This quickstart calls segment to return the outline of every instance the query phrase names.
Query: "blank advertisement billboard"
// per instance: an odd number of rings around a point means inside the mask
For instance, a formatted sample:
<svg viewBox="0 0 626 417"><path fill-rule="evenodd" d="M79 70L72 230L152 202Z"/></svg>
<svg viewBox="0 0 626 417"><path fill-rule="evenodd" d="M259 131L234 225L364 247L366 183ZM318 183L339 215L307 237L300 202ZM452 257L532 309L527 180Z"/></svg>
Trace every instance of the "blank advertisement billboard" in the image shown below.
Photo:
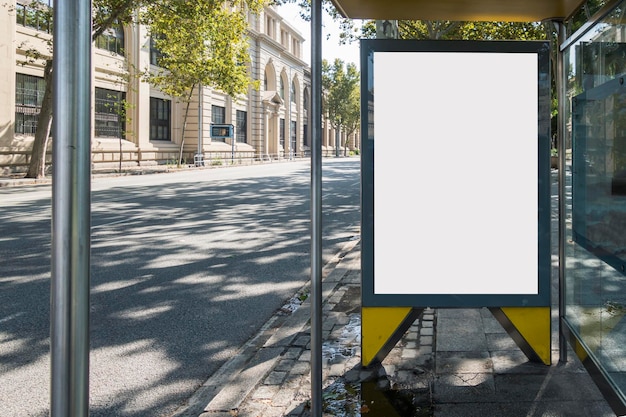
<svg viewBox="0 0 626 417"><path fill-rule="evenodd" d="M550 247L549 82L549 46L547 42L495 42L364 40L361 45L362 63L362 163L363 303L367 306L455 307L460 306L528 306L549 305Z"/></svg>

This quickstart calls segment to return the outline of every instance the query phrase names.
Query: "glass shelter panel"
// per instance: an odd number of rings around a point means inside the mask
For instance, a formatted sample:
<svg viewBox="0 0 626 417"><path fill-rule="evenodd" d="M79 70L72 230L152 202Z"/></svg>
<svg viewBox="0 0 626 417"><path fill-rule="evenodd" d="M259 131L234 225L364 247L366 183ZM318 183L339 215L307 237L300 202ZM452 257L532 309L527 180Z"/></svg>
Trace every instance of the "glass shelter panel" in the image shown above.
<svg viewBox="0 0 626 417"><path fill-rule="evenodd" d="M569 101L566 132L567 162L571 167L566 173L566 211L565 322L604 376L623 400L626 387L626 87L626 27L622 7L618 7L594 25L574 42L568 44L563 51L566 75L566 94Z"/></svg>

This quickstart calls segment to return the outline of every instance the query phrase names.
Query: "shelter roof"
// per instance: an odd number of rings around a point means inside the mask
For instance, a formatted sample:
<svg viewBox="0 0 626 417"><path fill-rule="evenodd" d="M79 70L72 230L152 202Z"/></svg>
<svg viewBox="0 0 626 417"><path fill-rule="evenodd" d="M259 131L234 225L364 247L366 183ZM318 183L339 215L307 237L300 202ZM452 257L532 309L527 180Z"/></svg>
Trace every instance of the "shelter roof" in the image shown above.
<svg viewBox="0 0 626 417"><path fill-rule="evenodd" d="M394 20L438 20L461 21L504 21L533 22L556 18L566 19L582 4L584 0L331 0L338 11L345 17L353 19Z"/></svg>

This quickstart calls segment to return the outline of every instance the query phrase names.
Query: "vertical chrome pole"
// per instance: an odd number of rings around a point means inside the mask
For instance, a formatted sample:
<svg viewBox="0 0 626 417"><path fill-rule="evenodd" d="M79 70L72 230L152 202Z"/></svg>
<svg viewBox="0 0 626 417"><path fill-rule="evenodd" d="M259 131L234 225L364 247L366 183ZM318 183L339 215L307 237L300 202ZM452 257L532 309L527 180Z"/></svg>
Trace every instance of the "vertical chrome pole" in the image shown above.
<svg viewBox="0 0 626 417"><path fill-rule="evenodd" d="M566 187L565 183L566 179L566 151L565 136L566 128L565 111L567 98L565 93L566 87L566 78L563 53L560 47L565 41L565 27L562 21L554 21L557 32L556 46L557 62L556 84L558 100L557 130L558 170L558 272L559 294L559 320L558 324L559 334L559 362L563 363L567 362L567 344L562 327L562 323L565 313L565 268L566 200L565 191Z"/></svg>
<svg viewBox="0 0 626 417"><path fill-rule="evenodd" d="M52 131L53 147L52 226L51 337L51 417L81 417L88 416L89 339L90 207L91 81L91 0L66 0L54 3L54 20L53 113L55 118Z"/></svg>
<svg viewBox="0 0 626 417"><path fill-rule="evenodd" d="M312 140L311 153L311 417L322 417L322 182L321 135L322 119L321 115L322 79L321 75L322 65L321 43L322 35L322 15L321 0L311 0L311 74L312 104L311 108L312 122L311 136Z"/></svg>

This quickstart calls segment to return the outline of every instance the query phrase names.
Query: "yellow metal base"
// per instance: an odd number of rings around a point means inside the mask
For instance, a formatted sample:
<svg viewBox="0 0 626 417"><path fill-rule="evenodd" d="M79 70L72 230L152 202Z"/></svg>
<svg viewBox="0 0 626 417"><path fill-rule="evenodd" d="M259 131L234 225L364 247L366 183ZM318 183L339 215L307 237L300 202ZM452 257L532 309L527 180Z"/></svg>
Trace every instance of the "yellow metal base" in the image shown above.
<svg viewBox="0 0 626 417"><path fill-rule="evenodd" d="M551 311L550 307L504 307L490 309L494 315L507 331L520 348L530 360L544 363L546 365L551 365Z"/></svg>
<svg viewBox="0 0 626 417"><path fill-rule="evenodd" d="M376 362L381 362L391 350L421 313L424 309L419 309L408 307L362 307L361 312L361 326L362 342L361 355L362 365L366 367Z"/></svg>
<svg viewBox="0 0 626 417"><path fill-rule="evenodd" d="M362 341L361 354L362 365L366 367L382 361L422 312L424 308L398 307L362 307L361 312L362 321L361 326ZM496 318L503 326L516 343L531 361L541 362L547 365L551 365L551 307L503 307L490 309Z"/></svg>

